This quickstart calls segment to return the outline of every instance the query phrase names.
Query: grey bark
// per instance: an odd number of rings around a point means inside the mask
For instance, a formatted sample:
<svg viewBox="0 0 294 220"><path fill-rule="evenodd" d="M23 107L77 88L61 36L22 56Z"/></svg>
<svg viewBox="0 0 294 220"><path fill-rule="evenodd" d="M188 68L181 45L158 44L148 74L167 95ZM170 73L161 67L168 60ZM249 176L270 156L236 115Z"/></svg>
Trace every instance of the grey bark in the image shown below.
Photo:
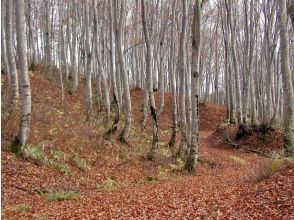
<svg viewBox="0 0 294 220"><path fill-rule="evenodd" d="M11 83L11 103L13 104L17 103L19 96L19 89L18 76L14 54L13 39L12 27L12 23L13 5L14 1L7 0L6 3L6 49L8 64L10 73Z"/></svg>
<svg viewBox="0 0 294 220"><path fill-rule="evenodd" d="M26 39L25 28L24 0L15 0L16 24L17 46L18 60L21 83L21 119L19 132L17 138L21 147L21 152L26 143L28 139L30 127L31 113L31 94L29 77L27 63Z"/></svg>
<svg viewBox="0 0 294 220"><path fill-rule="evenodd" d="M180 38L180 43L178 59L178 70L180 77L180 85L179 83L180 88L179 107L180 117L181 139L181 143L179 148L178 155L181 157L185 157L187 152L187 129L186 110L186 106L185 102L186 97L185 84L186 79L185 66L185 51L184 51L186 43L186 36L187 14L187 4L186 0L182 0L183 8L182 26L182 30Z"/></svg>
<svg viewBox="0 0 294 220"><path fill-rule="evenodd" d="M193 14L192 39L192 58L191 71L192 93L192 128L191 126L192 132L192 138L189 155L185 165L185 169L190 172L194 172L197 162L199 155L199 120L200 122L199 113L199 66L200 62L201 42L201 32L200 34L201 26L201 8L202 0L196 0L194 5Z"/></svg>
<svg viewBox="0 0 294 220"><path fill-rule="evenodd" d="M119 134L119 139L123 142L127 142L127 140L130 130L132 117L131 106L131 100L129 87L128 76L125 67L125 61L123 53L122 45L123 35L122 30L123 32L123 26L125 22L125 2L121 0L120 11L120 15L119 22L117 22L118 20L115 12L114 16L115 32L115 36L116 42L120 71L122 78L122 82L124 91L125 103L125 122L124 127L120 135ZM119 10L118 3L116 3L116 11L118 11Z"/></svg>
<svg viewBox="0 0 294 220"><path fill-rule="evenodd" d="M291 71L290 67L289 54L289 37L287 25L287 17L286 4L286 0L281 0L278 2L279 6L279 13L280 31L281 63L281 70L283 83L284 93L285 91L284 100L284 106L285 128L285 136L284 142L286 154L290 156L294 156L294 94L291 76Z"/></svg>
<svg viewBox="0 0 294 220"><path fill-rule="evenodd" d="M146 4L145 0L141 0L142 19L143 31L145 39L146 49L146 75L148 78L148 86L149 98L150 110L152 119L153 129L153 139L152 146L147 156L147 159L151 160L155 159L158 148L158 130L157 117L156 113L154 96L153 91L153 85L151 71L152 64L151 61L151 49L149 32L147 28L146 13L146 8L145 4Z"/></svg>

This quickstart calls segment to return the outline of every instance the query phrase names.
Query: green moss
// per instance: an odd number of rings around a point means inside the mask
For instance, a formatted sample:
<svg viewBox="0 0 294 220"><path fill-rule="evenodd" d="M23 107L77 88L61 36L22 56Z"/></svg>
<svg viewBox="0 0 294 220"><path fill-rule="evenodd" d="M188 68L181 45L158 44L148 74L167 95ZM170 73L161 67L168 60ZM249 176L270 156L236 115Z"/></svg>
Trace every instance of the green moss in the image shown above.
<svg viewBox="0 0 294 220"><path fill-rule="evenodd" d="M15 138L15 139L10 147L10 151L15 154L19 156L22 152L23 151L23 147L19 141L18 138Z"/></svg>

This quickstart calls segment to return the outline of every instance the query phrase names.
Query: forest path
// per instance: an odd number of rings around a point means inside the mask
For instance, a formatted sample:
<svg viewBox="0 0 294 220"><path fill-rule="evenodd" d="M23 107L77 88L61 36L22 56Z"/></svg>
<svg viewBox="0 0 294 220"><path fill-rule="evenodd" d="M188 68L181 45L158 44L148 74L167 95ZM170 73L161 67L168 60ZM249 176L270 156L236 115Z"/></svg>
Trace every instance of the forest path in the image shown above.
<svg viewBox="0 0 294 220"><path fill-rule="evenodd" d="M252 183L252 179L255 175L256 168L265 163L265 159L251 154L243 153L234 149L222 149L210 146L210 136L214 131L200 131L200 142L201 164L195 175L190 175L170 181L127 186L116 191L103 193L94 191L81 193L76 200L66 201L47 204L40 211L46 213L46 216L56 219L162 219L184 219L207 218L208 215L212 218L220 218L223 216L233 216L246 218L247 214L242 209L247 207L237 207L240 202L240 192L238 189Z"/></svg>

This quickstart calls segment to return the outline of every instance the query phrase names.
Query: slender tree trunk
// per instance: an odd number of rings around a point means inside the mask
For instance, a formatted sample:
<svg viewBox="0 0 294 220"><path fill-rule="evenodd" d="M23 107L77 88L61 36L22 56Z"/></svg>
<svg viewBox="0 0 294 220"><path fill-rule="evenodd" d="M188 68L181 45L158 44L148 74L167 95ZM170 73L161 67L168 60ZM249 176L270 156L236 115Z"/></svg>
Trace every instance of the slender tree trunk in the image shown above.
<svg viewBox="0 0 294 220"><path fill-rule="evenodd" d="M76 29L77 23L77 8L75 0L73 1L72 2L73 19L72 22L72 54L71 52L72 58L71 57L72 65L72 75L73 79L72 92L76 92L76 91L78 87L78 74L77 59L76 55L77 39L77 33Z"/></svg>
<svg viewBox="0 0 294 220"><path fill-rule="evenodd" d="M290 16L292 25L292 29L294 32L294 0L289 0L288 3L288 12Z"/></svg>
<svg viewBox="0 0 294 220"><path fill-rule="evenodd" d="M194 14L192 30L192 59L191 70L192 92L192 140L189 155L185 165L185 169L190 172L194 172L199 155L199 120L200 122L199 113L199 66L200 62L201 42L201 35L200 31L201 27L201 6L202 0L196 0L193 11L194 11Z"/></svg>
<svg viewBox="0 0 294 220"><path fill-rule="evenodd" d="M86 88L87 110L86 121L91 121L92 116L93 112L92 105L92 72L91 68L92 60L92 54L93 54L90 47L90 30L91 26L90 21L90 13L89 9L90 5L90 0L87 0L85 5L86 33L86 54L87 58L86 73Z"/></svg>
<svg viewBox="0 0 294 220"><path fill-rule="evenodd" d="M285 136L284 142L285 146L286 154L290 156L294 156L294 94L291 76L291 73L289 57L289 38L287 24L286 0L278 0L279 8L279 13L280 31L281 63L281 68L283 83L284 93L285 91L284 100L284 107L285 127Z"/></svg>
<svg viewBox="0 0 294 220"><path fill-rule="evenodd" d="M148 78L148 86L149 96L150 110L153 123L153 139L152 146L147 156L148 161L149 160L153 160L155 159L158 148L158 130L157 117L155 107L155 103L153 91L153 85L151 71L152 64L151 61L151 51L150 38L149 33L147 28L145 0L141 0L142 15L142 19L143 31L145 37L146 51L146 75Z"/></svg>
<svg viewBox="0 0 294 220"><path fill-rule="evenodd" d="M119 139L123 142L127 142L127 140L130 130L132 117L131 106L131 102L129 86L128 77L125 67L125 62L122 47L122 38L123 38L122 34L123 28L125 21L125 2L121 1L120 9L120 14L119 23L117 22L116 13L114 14L115 34L116 44L117 48L118 58L120 68L120 72L122 77L122 81L124 93L125 101L125 111L126 111L124 128L119 136ZM116 3L116 11L118 11L119 10L119 6L117 2Z"/></svg>
<svg viewBox="0 0 294 220"><path fill-rule="evenodd" d="M243 123L242 106L241 87L240 89L239 68L237 58L236 50L235 46L236 36L236 28L234 23L233 25L232 12L232 0L228 0L229 4L228 3L227 9L229 25L231 33L231 39L230 37L231 43L231 53L233 65L234 72L235 78L236 93L237 111L238 122L241 124Z"/></svg>
<svg viewBox="0 0 294 220"><path fill-rule="evenodd" d="M182 30L180 38L180 43L178 59L178 70L180 77L180 90L179 109L180 113L181 135L181 142L179 150L177 154L181 157L185 157L187 152L187 128L186 111L186 107L185 103L186 99L185 83L186 79L185 74L186 76L185 69L185 55L184 51L186 43L186 36L187 14L187 2L186 0L182 0L183 8L182 26Z"/></svg>
<svg viewBox="0 0 294 220"><path fill-rule="evenodd" d="M62 68L63 66L66 72L65 63L65 57L63 33L63 13L61 10L63 7L62 0L59 0L59 36L59 46L60 44L59 51L59 76L61 91L61 104L63 104L64 100L64 94L63 79L63 75ZM61 63L62 59L64 63Z"/></svg>
<svg viewBox="0 0 294 220"><path fill-rule="evenodd" d="M28 139L30 127L31 113L31 94L29 77L27 63L26 39L25 26L24 4L24 0L15 0L16 24L17 41L18 63L20 73L21 85L21 101L22 105L21 110L21 118L20 127L16 142L20 145L20 153L23 149Z"/></svg>
<svg viewBox="0 0 294 220"><path fill-rule="evenodd" d="M7 45L6 42L7 41L6 36L7 35L5 31L5 18L7 17L2 16L1 21L1 71L3 71L6 75L7 73L8 78L8 82L9 86L11 85L10 72L8 64L6 48L5 45ZM6 1L4 0L2 1L1 2L1 11L2 15L6 15L5 11L5 7Z"/></svg>
<svg viewBox="0 0 294 220"><path fill-rule="evenodd" d="M120 119L120 104L118 95L118 91L117 86L115 72L115 49L114 45L113 26L113 7L112 0L109 0L109 5L108 9L109 15L109 21L110 25L109 25L110 45L110 49L111 47L110 54L110 74L112 82L113 92L113 104L115 108L115 114L114 121L111 128L107 131L106 136L108 138L113 134L115 133L118 127Z"/></svg>
<svg viewBox="0 0 294 220"><path fill-rule="evenodd" d="M172 95L172 113L173 121L172 130L172 134L168 145L171 147L172 151L174 151L174 147L176 142L177 126L177 101L176 81L176 78L174 68L174 64L173 66L174 60L174 50L175 41L174 43L175 33L175 18L176 4L176 0L173 1L172 14L172 21L171 40L170 54L169 69L171 78L170 83L171 81Z"/></svg>
<svg viewBox="0 0 294 220"><path fill-rule="evenodd" d="M16 63L14 55L13 40L12 25L12 21L13 7L14 1L8 0L6 0L6 49L9 68L11 79L11 103L13 104L17 103L19 96L19 91L18 76L17 72Z"/></svg>
<svg viewBox="0 0 294 220"><path fill-rule="evenodd" d="M146 77L147 78L143 77L145 78L144 89L145 87L144 94L144 101L142 107L142 118L140 122L140 124L141 130L144 130L146 125L148 114L148 109L149 97L148 82L148 78Z"/></svg>

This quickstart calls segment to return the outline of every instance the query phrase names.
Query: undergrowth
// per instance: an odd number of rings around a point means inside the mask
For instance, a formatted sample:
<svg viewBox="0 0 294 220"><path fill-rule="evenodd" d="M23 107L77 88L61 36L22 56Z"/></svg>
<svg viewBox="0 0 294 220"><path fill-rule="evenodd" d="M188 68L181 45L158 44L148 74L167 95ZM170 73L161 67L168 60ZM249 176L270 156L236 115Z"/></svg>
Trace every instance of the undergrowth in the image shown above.
<svg viewBox="0 0 294 220"><path fill-rule="evenodd" d="M28 159L32 159L35 163L40 164L48 165L67 175L72 176L75 174L72 170L70 165L74 166L78 168L83 171L87 171L90 167L86 159L83 158L76 153L68 154L65 152L54 148L53 147L47 155L44 149L41 145L35 144L37 145L28 145L24 148L23 152L23 156ZM13 155L20 155L16 152L15 151ZM11 151L13 152L12 148Z"/></svg>
<svg viewBox="0 0 294 220"><path fill-rule="evenodd" d="M117 181L110 177L106 177L108 178L100 184L97 185L97 188L100 189L108 191L114 191L118 189L119 185L119 183Z"/></svg>
<svg viewBox="0 0 294 220"><path fill-rule="evenodd" d="M89 166L86 160L82 158L76 153L75 153L71 155L70 160L71 163L76 166L83 171L85 171L89 169Z"/></svg>
<svg viewBox="0 0 294 220"><path fill-rule="evenodd" d="M59 191L55 191L50 193L47 195L47 200L50 201L58 201L71 200L75 198L77 194L74 192L69 192Z"/></svg>
<svg viewBox="0 0 294 220"><path fill-rule="evenodd" d="M31 206L27 204L23 203L15 205L14 205L9 208L10 211L20 213L18 212L23 212L27 211L31 209Z"/></svg>
<svg viewBox="0 0 294 220"><path fill-rule="evenodd" d="M265 164L262 168L253 171L254 175L255 178L253 179L258 182L268 178L288 166L292 166L294 165L294 161L293 159L285 158L273 158L265 163Z"/></svg>
<svg viewBox="0 0 294 220"><path fill-rule="evenodd" d="M236 163L237 164L242 165L246 165L246 161L245 160L240 158L236 156L229 156L229 159Z"/></svg>
<svg viewBox="0 0 294 220"><path fill-rule="evenodd" d="M45 163L49 160L48 159L42 147L37 145L29 145L24 148L24 152L23 153L26 158L30 158L34 160L39 163Z"/></svg>

